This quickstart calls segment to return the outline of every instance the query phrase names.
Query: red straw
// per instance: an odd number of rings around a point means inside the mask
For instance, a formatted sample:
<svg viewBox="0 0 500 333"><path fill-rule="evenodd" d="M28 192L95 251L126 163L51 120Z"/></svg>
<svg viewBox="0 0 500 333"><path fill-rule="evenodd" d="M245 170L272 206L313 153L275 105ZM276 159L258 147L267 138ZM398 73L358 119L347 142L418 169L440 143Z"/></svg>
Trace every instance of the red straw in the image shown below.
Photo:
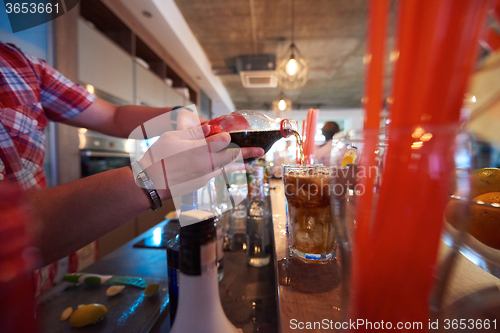
<svg viewBox="0 0 500 333"><path fill-rule="evenodd" d="M374 218L370 223L368 233L355 244L358 248L353 257L351 319L362 319L372 322L418 322L427 323L430 296L434 281L434 272L448 190L448 184L453 172L454 125L458 124L460 109L468 80L477 55L477 41L485 20L488 0L407 0L399 2L400 10L398 21L398 48L399 56L393 82L394 101L391 113L391 123L388 129L389 146L385 155L386 166ZM433 133L432 140L424 143L419 150L412 149L412 131L418 125ZM370 205L360 208L371 209Z"/></svg>
<svg viewBox="0 0 500 333"><path fill-rule="evenodd" d="M495 51L500 49L500 36L494 29L490 28L485 32L484 37L484 38L481 39L481 45L485 48L490 52L495 52Z"/></svg>
<svg viewBox="0 0 500 333"><path fill-rule="evenodd" d="M310 122L311 110L313 109L309 109L307 113L307 114L305 122L305 126L303 130L303 151L305 156L307 156L307 148L308 134L308 130Z"/></svg>
<svg viewBox="0 0 500 333"><path fill-rule="evenodd" d="M308 131L309 129L308 136L309 140L308 141L308 154L310 155L314 155L315 149L315 140L317 124L318 119L319 111L318 109L313 109L311 113L310 123L308 125Z"/></svg>
<svg viewBox="0 0 500 333"><path fill-rule="evenodd" d="M305 126L303 140L303 149L304 159L306 164L310 164L309 161L307 150L308 148L307 144L308 138L308 129L310 122L310 109L309 108L305 122Z"/></svg>
<svg viewBox="0 0 500 333"><path fill-rule="evenodd" d="M360 156L359 162L364 170L372 170L371 167L375 165L375 152L379 138L378 133L380 121L380 115L383 97L384 77L384 64L389 7L389 0L379 0L370 2L369 12L368 37L367 35L368 50L365 57L369 59L366 72L365 100L367 100L365 107L365 146L364 150L366 157L362 161ZM357 213L356 245L352 250L362 253L368 250L361 247L366 244L366 238L368 234L371 211L370 209L360 209ZM370 207L372 202L373 192L369 190L362 196L360 196L358 203L360 207ZM365 173L369 177L362 177L361 182L365 189L371 189L374 185L375 174Z"/></svg>
<svg viewBox="0 0 500 333"><path fill-rule="evenodd" d="M500 1L497 0L496 2L496 6L492 9L492 16L496 18L497 22L499 22L500 24Z"/></svg>
<svg viewBox="0 0 500 333"><path fill-rule="evenodd" d="M315 148L315 137L319 111L318 109L309 109L307 114L306 131L306 139L304 143L304 153L306 160L306 164L311 164L312 158L314 154Z"/></svg>

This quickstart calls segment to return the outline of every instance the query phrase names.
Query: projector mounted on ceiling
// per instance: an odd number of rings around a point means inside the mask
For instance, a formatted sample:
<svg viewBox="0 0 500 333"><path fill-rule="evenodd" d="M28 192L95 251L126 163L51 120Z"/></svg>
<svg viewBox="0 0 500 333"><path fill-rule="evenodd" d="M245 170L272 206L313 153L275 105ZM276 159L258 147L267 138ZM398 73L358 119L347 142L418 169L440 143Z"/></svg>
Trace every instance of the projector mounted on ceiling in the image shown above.
<svg viewBox="0 0 500 333"><path fill-rule="evenodd" d="M262 54L260 55L248 55L236 57L236 69L240 76L242 84L245 88L274 88L278 86L278 79L276 71L276 56L273 54Z"/></svg>

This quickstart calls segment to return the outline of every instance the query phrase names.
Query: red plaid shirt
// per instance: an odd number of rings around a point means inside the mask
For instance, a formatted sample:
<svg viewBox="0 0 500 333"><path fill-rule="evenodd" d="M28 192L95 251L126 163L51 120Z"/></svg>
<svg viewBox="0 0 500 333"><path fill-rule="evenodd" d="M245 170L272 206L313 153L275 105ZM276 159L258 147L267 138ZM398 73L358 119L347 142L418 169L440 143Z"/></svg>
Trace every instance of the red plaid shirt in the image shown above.
<svg viewBox="0 0 500 333"><path fill-rule="evenodd" d="M19 184L25 189L37 189L46 187L46 179L43 167L45 148L45 128L50 121L63 121L72 117L83 111L93 103L96 97L80 86L72 82L40 59L24 54L15 47L0 43L0 180L8 179Z"/></svg>

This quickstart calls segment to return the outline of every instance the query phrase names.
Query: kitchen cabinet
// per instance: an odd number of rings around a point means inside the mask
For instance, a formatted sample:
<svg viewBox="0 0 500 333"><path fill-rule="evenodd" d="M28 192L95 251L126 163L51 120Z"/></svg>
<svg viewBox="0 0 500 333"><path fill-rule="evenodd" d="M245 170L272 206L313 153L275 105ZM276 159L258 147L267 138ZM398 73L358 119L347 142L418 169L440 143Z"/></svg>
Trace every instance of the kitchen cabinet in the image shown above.
<svg viewBox="0 0 500 333"><path fill-rule="evenodd" d="M164 89L166 85L160 78L144 67L138 63L136 63L136 103L139 104L143 103L149 106L160 107L165 106L165 94Z"/></svg>
<svg viewBox="0 0 500 333"><path fill-rule="evenodd" d="M188 101L187 102L185 98L179 94L172 88L165 85L163 89L164 91L164 106L169 107L180 106L184 106L192 103Z"/></svg>
<svg viewBox="0 0 500 333"><path fill-rule="evenodd" d="M131 56L124 51L101 33L93 28L82 19L78 19L77 26L78 46L78 73L80 82L93 85L96 88L119 98L130 103L133 101L133 87L134 83L133 76L133 68L134 64Z"/></svg>
<svg viewBox="0 0 500 333"><path fill-rule="evenodd" d="M130 221L113 230L107 234L99 238L98 249L99 254L99 258L102 258L116 249L125 244L132 239L137 236L137 218L135 218Z"/></svg>

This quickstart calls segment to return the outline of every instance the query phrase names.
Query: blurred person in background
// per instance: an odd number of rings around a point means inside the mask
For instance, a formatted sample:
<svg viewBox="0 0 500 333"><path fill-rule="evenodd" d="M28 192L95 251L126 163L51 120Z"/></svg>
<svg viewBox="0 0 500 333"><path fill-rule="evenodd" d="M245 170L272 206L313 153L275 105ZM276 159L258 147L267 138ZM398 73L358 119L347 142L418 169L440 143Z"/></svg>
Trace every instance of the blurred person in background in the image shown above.
<svg viewBox="0 0 500 333"><path fill-rule="evenodd" d="M321 131L324 136L326 141L323 145L316 149L314 157L314 163L319 164L330 165L330 161L332 146L332 139L334 135L340 132L340 127L336 122L330 121L331 122L326 122Z"/></svg>

